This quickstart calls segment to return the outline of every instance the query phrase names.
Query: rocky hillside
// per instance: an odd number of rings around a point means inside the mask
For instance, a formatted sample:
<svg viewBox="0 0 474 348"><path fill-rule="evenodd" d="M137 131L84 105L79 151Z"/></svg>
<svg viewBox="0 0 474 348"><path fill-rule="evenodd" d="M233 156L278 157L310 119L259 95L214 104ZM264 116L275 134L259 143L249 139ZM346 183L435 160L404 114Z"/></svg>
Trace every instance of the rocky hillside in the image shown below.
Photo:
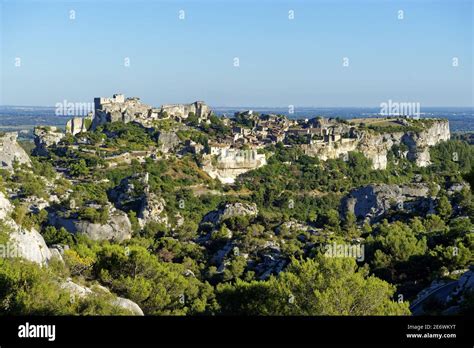
<svg viewBox="0 0 474 348"><path fill-rule="evenodd" d="M0 257L0 281L12 285L5 292L16 305L1 307L8 313L17 313L11 308L23 308L20 314L39 313L48 314L225 315L404 315L417 311L417 295L434 282L466 284L461 275L473 263L472 244L474 202L469 181L474 149L463 141L450 140L447 122L431 120L380 119L378 127L355 125L346 121L322 119L294 121L281 116L238 115L233 119L221 119L212 115L205 121L200 115L166 117L131 111L142 102L117 95L113 99L101 98L96 128L74 120L66 133L49 126L35 129L35 149L30 157L11 136L5 138L2 155L8 164L0 173L0 244L16 250ZM450 304L468 306L469 300ZM313 154L306 151L313 146L318 149ZM0 297L0 306L8 302Z"/></svg>
<svg viewBox="0 0 474 348"><path fill-rule="evenodd" d="M354 131L354 138L331 142L322 146L317 143L305 146L305 153L312 156L317 156L324 160L331 158L337 158L346 154L351 151L358 151L362 153L371 160L374 169L385 169L387 166L387 156L389 151L396 147L400 155L414 162L418 167L426 167L431 163L430 160L429 148L442 141L450 140L449 122L446 120L431 120L421 125L420 130L411 130L404 132L385 132L382 130L378 132L367 130L358 130Z"/></svg>

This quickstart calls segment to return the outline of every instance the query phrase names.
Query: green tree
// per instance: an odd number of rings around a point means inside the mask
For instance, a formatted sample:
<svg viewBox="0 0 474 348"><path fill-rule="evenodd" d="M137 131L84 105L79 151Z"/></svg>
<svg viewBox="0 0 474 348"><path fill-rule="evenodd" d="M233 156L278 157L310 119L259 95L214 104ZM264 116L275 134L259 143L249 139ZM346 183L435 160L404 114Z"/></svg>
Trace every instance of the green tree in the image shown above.
<svg viewBox="0 0 474 348"><path fill-rule="evenodd" d="M71 175L75 177L80 177L85 176L89 174L89 169L84 159L80 159L78 162L74 162L70 164L69 169Z"/></svg>
<svg viewBox="0 0 474 348"><path fill-rule="evenodd" d="M54 274L51 267L42 267L34 263L19 259L0 259L0 312L4 315L108 315L130 314L129 312L116 306L112 302L114 296L110 294L97 294L83 298L77 297L73 302L70 292L62 288L56 274Z"/></svg>
<svg viewBox="0 0 474 348"><path fill-rule="evenodd" d="M57 244L63 244L70 245L73 243L73 239L71 234L63 227L62 226L59 230L52 226L47 226L43 232L42 234L45 241L48 245Z"/></svg>
<svg viewBox="0 0 474 348"><path fill-rule="evenodd" d="M407 303L397 303L391 299L395 291L393 286L373 276L369 276L367 268L358 268L354 259L346 258L330 258L319 255L314 259L299 261L294 258L287 269L276 277L272 277L267 281L254 281L249 283L238 280L235 285L229 284L222 284L218 286L218 298L223 312L229 314L272 315L405 315L410 314Z"/></svg>
<svg viewBox="0 0 474 348"><path fill-rule="evenodd" d="M138 303L145 313L155 315L179 315L205 313L213 313L217 307L212 287L207 283L203 283L191 275L186 276L186 271L183 265L159 261L156 256L150 254L144 247L132 246L126 249L118 245L108 245L97 253L98 259L94 266L95 271L101 281L109 286L115 292Z"/></svg>
<svg viewBox="0 0 474 348"><path fill-rule="evenodd" d="M439 200L438 203L437 210L439 215L446 221L451 216L452 212L452 207L447 197L443 195Z"/></svg>

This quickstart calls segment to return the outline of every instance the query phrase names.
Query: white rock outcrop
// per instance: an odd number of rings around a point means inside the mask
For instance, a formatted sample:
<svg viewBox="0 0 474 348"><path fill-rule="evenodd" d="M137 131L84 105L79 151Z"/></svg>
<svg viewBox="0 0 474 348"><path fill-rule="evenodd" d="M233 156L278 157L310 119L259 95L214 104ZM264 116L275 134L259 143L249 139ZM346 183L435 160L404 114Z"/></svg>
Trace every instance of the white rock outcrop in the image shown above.
<svg viewBox="0 0 474 348"><path fill-rule="evenodd" d="M258 209L255 203L247 203L238 202L234 203L227 203L220 208L214 211L209 212L208 214L203 217L202 223L208 222L216 225L229 218L240 216L245 216L254 217L258 215Z"/></svg>
<svg viewBox="0 0 474 348"><path fill-rule="evenodd" d="M48 147L49 147L58 143L61 141L65 134L56 127L52 126L40 126L35 128L33 133L35 137L34 139L35 145L34 154L44 156L48 154Z"/></svg>
<svg viewBox="0 0 474 348"><path fill-rule="evenodd" d="M16 161L21 164L31 165L31 161L28 155L22 147L17 143L18 133L16 132L9 132L5 133L0 133L0 169L5 169L11 171L13 170L13 163Z"/></svg>
<svg viewBox="0 0 474 348"><path fill-rule="evenodd" d="M117 306L125 309L133 313L133 315L140 316L144 316L144 314L142 310L138 305L138 304L128 299L120 297L117 297L113 302L113 304Z"/></svg>
<svg viewBox="0 0 474 348"><path fill-rule="evenodd" d="M46 265L52 257L51 251L48 248L41 234L33 228L28 230L20 226L9 216L13 209L13 207L9 201L1 191L0 194L0 218L7 227L9 240L7 244L3 249L6 253L5 257L19 257L42 265Z"/></svg>
<svg viewBox="0 0 474 348"><path fill-rule="evenodd" d="M95 294L96 292L92 289L86 286L80 285L74 282L69 278L61 284L61 288L66 290L73 295L82 298ZM112 301L112 305L125 309L137 316L143 316L144 314L141 308L134 302L128 299L120 297L115 297ZM97 286L98 290L110 293L108 289L102 286Z"/></svg>
<svg viewBox="0 0 474 348"><path fill-rule="evenodd" d="M106 240L120 242L131 238L132 230L131 223L126 213L109 205L109 218L105 224L96 223L85 220L79 220L75 218L66 218L52 213L49 217L49 223L58 228L63 227L71 233L76 234L84 234L89 238L96 241L101 241Z"/></svg>
<svg viewBox="0 0 474 348"><path fill-rule="evenodd" d="M430 197L430 189L428 185L420 183L415 184L399 185L376 184L364 186L351 190L341 201L341 212L344 217L348 213L353 213L357 218L361 219L368 218L373 221L378 220L391 211L417 211L420 215L423 213L433 213L436 203L434 198Z"/></svg>
<svg viewBox="0 0 474 348"><path fill-rule="evenodd" d="M407 153L399 154L421 167L427 166L431 164L430 160L429 147L450 139L449 121L445 120L426 120L427 124L423 130L419 131L395 132L375 134L368 131L355 131L357 138L342 138L337 141L328 142L318 141L308 145L301 145L306 155L312 156L316 156L323 160L338 158L352 151L359 151L372 161L373 169L386 169L387 165L387 153L395 146L405 145L408 149Z"/></svg>
<svg viewBox="0 0 474 348"><path fill-rule="evenodd" d="M247 150L229 148L231 149L224 148L216 155L207 155L203 156L203 163L202 168L211 178L220 180L222 183L229 184L234 183L237 177L242 174L266 165L267 161L266 160L265 154L258 154L257 150L253 149ZM216 156L214 161L212 156Z"/></svg>
<svg viewBox="0 0 474 348"><path fill-rule="evenodd" d="M92 123L92 114L91 116L83 117L76 117L69 120L66 125L66 133L71 133L69 134L75 135L82 132L87 132L89 129Z"/></svg>
<svg viewBox="0 0 474 348"><path fill-rule="evenodd" d="M167 115L172 116L179 119L185 119L188 117L189 113L193 113L197 116L199 120L205 120L211 113L211 109L202 101L197 101L190 104L168 104L162 105L161 110L162 114L166 113Z"/></svg>
<svg viewBox="0 0 474 348"><path fill-rule="evenodd" d="M16 250L16 256L42 265L46 265L52 257L52 253L47 246L41 234L33 228L32 230L27 230L15 224L14 229L10 234L10 238L9 242L13 250Z"/></svg>
<svg viewBox="0 0 474 348"><path fill-rule="evenodd" d="M5 219L12 210L13 208L9 200L5 197L4 193L0 191L0 219Z"/></svg>

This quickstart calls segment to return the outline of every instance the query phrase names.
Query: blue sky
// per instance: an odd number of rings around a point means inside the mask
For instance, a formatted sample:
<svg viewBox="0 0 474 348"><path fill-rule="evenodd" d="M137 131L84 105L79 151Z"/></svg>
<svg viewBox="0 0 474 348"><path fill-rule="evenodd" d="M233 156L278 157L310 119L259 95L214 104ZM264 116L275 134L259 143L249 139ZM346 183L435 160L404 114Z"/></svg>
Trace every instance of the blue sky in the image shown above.
<svg viewBox="0 0 474 348"><path fill-rule="evenodd" d="M92 101L93 96L109 96L117 92L141 97L144 102L155 105L203 100L214 106L376 106L385 101L420 102L422 106L474 106L473 87L473 0L431 1L427 0L391 1L387 0L279 1L107 1L1 0L1 78L0 105L53 105L64 100L81 102ZM185 10L185 20L179 20L179 10ZM349 58L349 67L342 66L344 57ZM21 67L15 67L16 58L21 58ZM234 57L239 59L240 67L234 67ZM455 56L460 64L456 68L452 63ZM288 18L290 9L294 11L294 20ZM75 20L69 19L71 10L75 11ZM126 58L130 59L130 67L123 66ZM403 19L398 19L399 10L403 11Z"/></svg>

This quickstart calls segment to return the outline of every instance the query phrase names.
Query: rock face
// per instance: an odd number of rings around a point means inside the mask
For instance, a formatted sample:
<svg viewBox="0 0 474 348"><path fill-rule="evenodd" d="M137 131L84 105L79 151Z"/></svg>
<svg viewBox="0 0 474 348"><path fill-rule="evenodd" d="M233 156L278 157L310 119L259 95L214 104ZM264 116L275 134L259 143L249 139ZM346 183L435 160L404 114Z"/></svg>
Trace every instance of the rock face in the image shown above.
<svg viewBox="0 0 474 348"><path fill-rule="evenodd" d="M158 196L154 193L146 192L143 198L141 207L140 208L138 216L139 222L142 227L146 225L149 222L154 222L161 223L167 225L168 223L168 219L164 211L166 203L163 198Z"/></svg>
<svg viewBox="0 0 474 348"><path fill-rule="evenodd" d="M254 170L267 164L265 154L258 154L256 150L222 149L213 162L213 155L205 155L203 158L203 170L213 178L216 178L223 183L229 184L234 183L237 177L242 174L251 170Z"/></svg>
<svg viewBox="0 0 474 348"><path fill-rule="evenodd" d="M353 213L359 219L364 219L368 218L372 221L378 221L390 211L416 211L420 214L434 211L435 202L429 195L429 187L424 184L415 184L399 186L397 185L382 185L369 185L352 190L341 202L341 212L344 217L348 213Z"/></svg>
<svg viewBox="0 0 474 348"><path fill-rule="evenodd" d="M416 299L411 303L410 308L413 315L426 315L425 311L424 304L434 300L437 304L439 310L443 310L442 315L457 315L460 313L462 304L465 302L465 295L474 290L474 266L471 265L468 270L460 270L465 271L458 280L448 282L442 281L434 281L429 287L424 289L418 294Z"/></svg>
<svg viewBox="0 0 474 348"><path fill-rule="evenodd" d="M304 152L308 155L313 156L317 156L323 160L333 158L337 158L351 151L358 151L362 153L373 162L373 169L385 169L387 165L387 153L396 145L398 146L403 145L407 147L408 151L402 155L414 162L421 167L429 166L430 160L429 147L433 146L442 141L450 140L449 122L446 120L428 120L427 126L422 130L417 132L413 131L376 134L366 131L360 131L358 130L353 132L354 138L343 138L337 141L321 142L315 142L309 145L302 145Z"/></svg>
<svg viewBox="0 0 474 348"><path fill-rule="evenodd" d="M163 198L150 191L148 181L148 174L143 175L139 174L135 174L130 177L123 179L120 184L109 192L109 197L118 208L127 210L129 209L138 211L137 216L139 220L139 224L143 227L149 222L155 222L167 225L168 223L168 218L164 212L166 204Z"/></svg>
<svg viewBox="0 0 474 348"><path fill-rule="evenodd" d="M52 213L49 217L49 223L59 228L63 227L71 233L85 234L89 238L96 241L108 240L120 242L131 238L132 230L131 223L126 213L110 206L109 209L109 218L106 224L103 225L84 220L80 220L72 218L64 218Z"/></svg>
<svg viewBox="0 0 474 348"><path fill-rule="evenodd" d="M6 133L0 133L0 168L5 169L11 171L13 170L13 162L17 161L21 164L31 165L31 161L28 155L25 151L17 142L18 132L8 132Z"/></svg>
<svg viewBox="0 0 474 348"><path fill-rule="evenodd" d="M34 151L35 155L44 156L48 156L48 147L56 144L60 142L65 135L56 127L51 126L49 127L35 127L34 132L34 137L35 147Z"/></svg>
<svg viewBox="0 0 474 348"><path fill-rule="evenodd" d="M197 116L200 121L208 118L211 114L211 109L202 101L197 101L190 104L168 104L162 105L161 110L162 114L166 113L167 115L172 116L179 119L185 119L188 117L189 113L193 113Z"/></svg>
<svg viewBox="0 0 474 348"><path fill-rule="evenodd" d="M27 230L17 225L13 225L15 229L10 234L10 239L9 241L17 253L17 256L39 264L46 265L52 257L51 251L48 248L41 234L34 229Z"/></svg>
<svg viewBox="0 0 474 348"><path fill-rule="evenodd" d="M110 200L114 203L116 207L122 210L127 210L131 209L136 210L141 206L144 193L147 183L147 179L140 174L135 174L121 180L120 184L118 185L108 192L108 196Z"/></svg>
<svg viewBox="0 0 474 348"><path fill-rule="evenodd" d="M39 233L34 229L28 230L16 224L9 216L13 209L13 207L9 201L1 191L0 194L0 218L6 226L9 231L8 235L9 239L6 250L9 257L20 257L39 264L44 265L52 258L52 255L40 233Z"/></svg>
<svg viewBox="0 0 474 348"><path fill-rule="evenodd" d="M107 240L120 242L131 238L132 229L130 221L128 217L125 213L118 210L115 210L111 215L107 224L103 225L86 221L78 221L75 225L77 233L81 233L87 235L90 239L99 241L102 240Z"/></svg>
<svg viewBox="0 0 474 348"><path fill-rule="evenodd" d="M159 133L158 140L161 145L160 149L163 153L167 153L175 149L179 146L181 142L179 138L176 134L175 132L169 131L171 132L165 131L160 131Z"/></svg>
<svg viewBox="0 0 474 348"><path fill-rule="evenodd" d="M12 210L13 208L9 200L5 197L4 193L0 191L0 219L5 219Z"/></svg>
<svg viewBox="0 0 474 348"><path fill-rule="evenodd" d="M67 122L66 127L66 133L71 133L69 134L75 135L79 133L88 131L92 124L92 115L90 115L90 116L82 118L83 117L77 117L73 118Z"/></svg>
<svg viewBox="0 0 474 348"><path fill-rule="evenodd" d="M229 218L239 216L258 216L258 211L257 207L255 203L242 203L238 202L236 203L228 203L219 209L215 211L209 213L203 217L202 223L209 222L216 225Z"/></svg>

